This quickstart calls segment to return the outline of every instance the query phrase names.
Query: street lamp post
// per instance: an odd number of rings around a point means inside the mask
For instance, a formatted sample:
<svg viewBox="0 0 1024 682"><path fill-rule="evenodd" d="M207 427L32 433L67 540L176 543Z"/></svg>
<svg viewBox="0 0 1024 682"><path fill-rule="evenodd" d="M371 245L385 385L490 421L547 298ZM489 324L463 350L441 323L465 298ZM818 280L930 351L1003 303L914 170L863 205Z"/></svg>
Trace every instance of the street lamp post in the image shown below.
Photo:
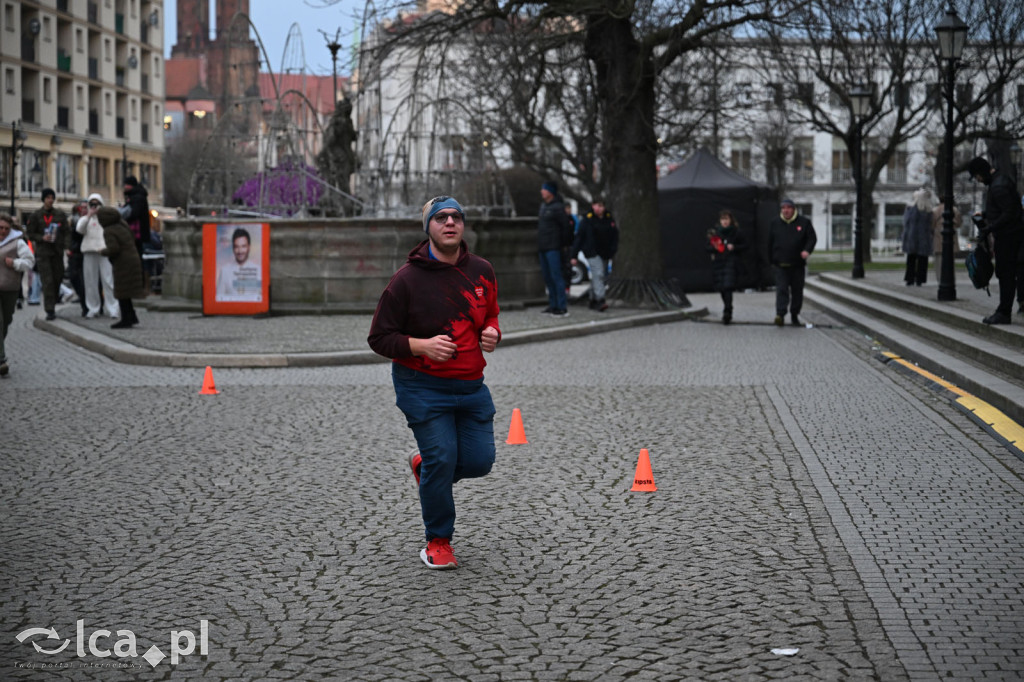
<svg viewBox="0 0 1024 682"><path fill-rule="evenodd" d="M946 63L945 93L946 105L944 152L944 181L942 246L938 295L939 301L951 301L956 300L953 239L954 235L953 144L954 83L957 64L962 55L967 35L968 27L957 15L954 8L950 6L945 16L935 28L938 38L940 56Z"/></svg>
<svg viewBox="0 0 1024 682"><path fill-rule="evenodd" d="M854 120L854 135L855 141L853 153L854 157L853 162L856 207L854 227L854 254L853 269L851 275L853 279L864 278L863 253L864 211L863 180L863 122L870 108L872 91L863 84L857 84L850 92L851 107Z"/></svg>
<svg viewBox="0 0 1024 682"><path fill-rule="evenodd" d="M15 198L17 155L24 145L24 141L28 136L20 129L20 121L15 121L12 125L12 137L10 149L11 156L10 163L10 214L16 221L15 212Z"/></svg>
<svg viewBox="0 0 1024 682"><path fill-rule="evenodd" d="M331 53L332 59L333 86L334 96L333 103L336 109L338 100L337 81L337 54L342 46L336 39L327 44L327 46Z"/></svg>

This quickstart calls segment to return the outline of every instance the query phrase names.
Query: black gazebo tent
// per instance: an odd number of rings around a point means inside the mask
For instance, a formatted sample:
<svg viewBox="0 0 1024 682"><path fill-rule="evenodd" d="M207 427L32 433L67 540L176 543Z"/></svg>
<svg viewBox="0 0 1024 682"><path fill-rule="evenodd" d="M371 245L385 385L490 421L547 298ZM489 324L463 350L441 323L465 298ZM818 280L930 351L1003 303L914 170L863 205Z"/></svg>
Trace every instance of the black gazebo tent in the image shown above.
<svg viewBox="0 0 1024 682"><path fill-rule="evenodd" d="M700 149L678 168L658 181L659 221L665 277L677 279L685 292L712 291L712 274L710 257L706 249L706 232L717 223L719 210L728 209L733 212L750 247L742 257L739 280L740 288L758 288L771 285L773 281L767 257L767 227L779 210L777 191L766 185L759 184L734 172L706 150Z"/></svg>

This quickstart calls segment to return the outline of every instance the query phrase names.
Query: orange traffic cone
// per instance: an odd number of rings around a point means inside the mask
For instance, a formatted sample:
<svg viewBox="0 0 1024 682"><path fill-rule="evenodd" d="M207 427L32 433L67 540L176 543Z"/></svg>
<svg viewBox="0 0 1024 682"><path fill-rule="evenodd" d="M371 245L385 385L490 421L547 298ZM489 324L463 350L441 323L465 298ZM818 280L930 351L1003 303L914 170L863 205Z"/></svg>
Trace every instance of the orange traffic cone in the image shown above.
<svg viewBox="0 0 1024 682"><path fill-rule="evenodd" d="M506 441L507 444L528 444L524 430L521 413L519 408L514 408L510 425L508 437Z"/></svg>
<svg viewBox="0 0 1024 682"><path fill-rule="evenodd" d="M652 492L657 490L654 480L649 454L647 449L641 449L635 474L633 486L630 491Z"/></svg>
<svg viewBox="0 0 1024 682"><path fill-rule="evenodd" d="M219 394L219 390L216 390L211 366L206 366L203 384L201 391L198 393L201 395L212 395Z"/></svg>

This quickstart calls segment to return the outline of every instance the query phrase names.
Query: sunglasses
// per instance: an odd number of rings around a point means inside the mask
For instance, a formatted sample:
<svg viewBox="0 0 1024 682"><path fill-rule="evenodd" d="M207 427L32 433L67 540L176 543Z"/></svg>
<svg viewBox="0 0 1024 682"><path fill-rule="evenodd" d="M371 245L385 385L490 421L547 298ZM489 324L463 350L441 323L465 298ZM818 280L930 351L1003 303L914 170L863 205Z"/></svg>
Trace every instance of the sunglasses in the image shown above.
<svg viewBox="0 0 1024 682"><path fill-rule="evenodd" d="M461 223L464 219L461 213L455 212L447 212L443 213L437 213L432 216L432 220L437 223L442 225L447 222L448 218L452 218L455 223Z"/></svg>
<svg viewBox="0 0 1024 682"><path fill-rule="evenodd" d="M95 202L92 202L88 203L89 208L90 207L99 207L100 205L100 204Z"/></svg>

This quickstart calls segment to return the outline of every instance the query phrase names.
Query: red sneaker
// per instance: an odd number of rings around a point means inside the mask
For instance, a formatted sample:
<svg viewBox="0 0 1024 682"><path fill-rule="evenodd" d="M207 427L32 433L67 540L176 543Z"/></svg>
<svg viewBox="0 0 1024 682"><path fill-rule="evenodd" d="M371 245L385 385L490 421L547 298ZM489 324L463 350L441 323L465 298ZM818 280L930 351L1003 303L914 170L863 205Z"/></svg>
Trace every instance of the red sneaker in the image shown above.
<svg viewBox="0 0 1024 682"><path fill-rule="evenodd" d="M416 481L417 487L420 482L420 471L422 460L420 453L414 451L409 458L409 464Z"/></svg>
<svg viewBox="0 0 1024 682"><path fill-rule="evenodd" d="M434 538L428 542L427 547L421 550L420 557L429 569L455 569L459 566L454 555L448 538Z"/></svg>

